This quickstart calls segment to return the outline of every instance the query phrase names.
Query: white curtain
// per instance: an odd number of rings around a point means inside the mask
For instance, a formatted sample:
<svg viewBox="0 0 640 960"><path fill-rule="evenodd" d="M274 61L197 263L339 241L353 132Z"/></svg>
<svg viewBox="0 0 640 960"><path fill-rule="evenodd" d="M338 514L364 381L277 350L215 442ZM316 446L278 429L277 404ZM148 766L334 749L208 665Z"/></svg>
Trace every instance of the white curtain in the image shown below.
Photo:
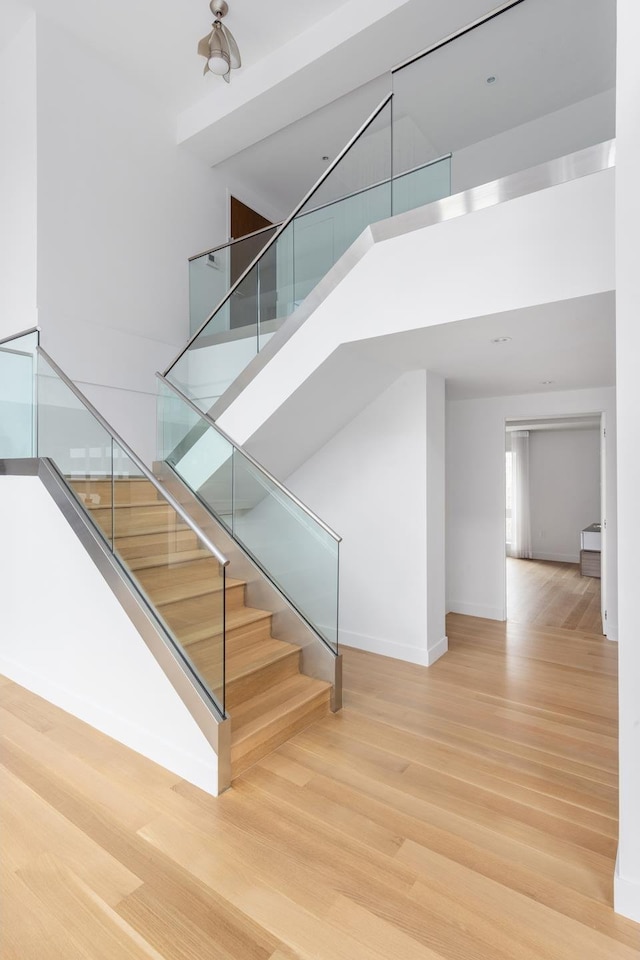
<svg viewBox="0 0 640 960"><path fill-rule="evenodd" d="M511 435L512 503L511 543L510 556L518 558L532 558L530 507L529 460L529 431L513 431Z"/></svg>

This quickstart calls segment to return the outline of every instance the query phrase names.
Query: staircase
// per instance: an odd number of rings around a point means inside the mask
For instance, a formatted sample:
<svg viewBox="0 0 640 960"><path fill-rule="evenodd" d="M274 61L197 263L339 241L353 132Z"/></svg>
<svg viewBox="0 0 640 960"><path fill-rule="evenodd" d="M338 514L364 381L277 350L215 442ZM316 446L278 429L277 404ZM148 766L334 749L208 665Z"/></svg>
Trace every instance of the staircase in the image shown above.
<svg viewBox="0 0 640 960"><path fill-rule="evenodd" d="M147 598L174 633L181 638L184 650L209 688L221 698L222 677L225 677L226 711L231 720L231 777L236 777L253 763L330 710L331 684L300 673L300 648L272 636L272 613L245 605L245 581L222 578L219 562L199 545L195 534L165 505L152 483L145 478L92 480L67 478L68 482L107 538L113 538L114 550L128 564ZM226 639L222 637L223 609L226 616ZM116 500L112 530L112 494Z"/></svg>

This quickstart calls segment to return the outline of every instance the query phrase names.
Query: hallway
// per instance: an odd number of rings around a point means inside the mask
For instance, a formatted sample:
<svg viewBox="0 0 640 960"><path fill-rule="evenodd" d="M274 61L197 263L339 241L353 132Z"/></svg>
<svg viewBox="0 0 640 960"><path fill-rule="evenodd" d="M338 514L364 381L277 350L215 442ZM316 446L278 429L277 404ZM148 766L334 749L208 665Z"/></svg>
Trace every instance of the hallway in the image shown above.
<svg viewBox="0 0 640 960"><path fill-rule="evenodd" d="M640 927L612 913L612 881L617 841L616 644L566 630L456 616L449 617L450 652L429 669L345 648L345 709L318 722L242 775L225 795L215 800L7 680L0 683L1 781L4 922L0 938L2 960L122 960L203 960L397 960L638 960Z"/></svg>
<svg viewBox="0 0 640 960"><path fill-rule="evenodd" d="M507 557L507 617L509 621L561 628L588 634L602 635L601 604L601 581L597 578L581 576L578 564L538 560L524 560Z"/></svg>

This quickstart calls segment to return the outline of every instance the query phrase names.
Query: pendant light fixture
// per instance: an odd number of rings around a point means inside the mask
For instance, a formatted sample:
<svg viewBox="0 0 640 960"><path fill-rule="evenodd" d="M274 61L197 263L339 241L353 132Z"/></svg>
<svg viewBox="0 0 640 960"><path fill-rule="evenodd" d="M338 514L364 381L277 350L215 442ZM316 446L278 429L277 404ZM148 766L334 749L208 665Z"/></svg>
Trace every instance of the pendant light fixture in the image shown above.
<svg viewBox="0 0 640 960"><path fill-rule="evenodd" d="M241 66L241 59L237 44L231 32L222 24L221 20L228 12L229 8L226 0L211 0L210 9L215 18L212 31L198 43L198 54L206 59L204 70L204 75L210 72L223 78L228 84L230 81L230 70Z"/></svg>

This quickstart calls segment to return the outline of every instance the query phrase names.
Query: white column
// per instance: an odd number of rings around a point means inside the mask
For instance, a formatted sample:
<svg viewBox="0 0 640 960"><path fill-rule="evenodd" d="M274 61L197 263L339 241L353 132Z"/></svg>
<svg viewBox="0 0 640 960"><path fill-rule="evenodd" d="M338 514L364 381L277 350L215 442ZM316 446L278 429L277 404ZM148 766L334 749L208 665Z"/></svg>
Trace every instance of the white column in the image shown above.
<svg viewBox="0 0 640 960"><path fill-rule="evenodd" d="M426 482L427 552L427 654L426 661L429 666L448 650L445 620L445 428L445 382L443 376L428 371L426 377L426 413L427 436Z"/></svg>
<svg viewBox="0 0 640 960"><path fill-rule="evenodd" d="M640 361L640 272L637 267L640 244L640 62L636 40L640 34L640 7L636 0L618 0L616 227L618 463L619 654L620 786L620 832L614 891L615 910L640 922L640 605L637 600L640 571L638 543L640 536L640 383L638 368Z"/></svg>

